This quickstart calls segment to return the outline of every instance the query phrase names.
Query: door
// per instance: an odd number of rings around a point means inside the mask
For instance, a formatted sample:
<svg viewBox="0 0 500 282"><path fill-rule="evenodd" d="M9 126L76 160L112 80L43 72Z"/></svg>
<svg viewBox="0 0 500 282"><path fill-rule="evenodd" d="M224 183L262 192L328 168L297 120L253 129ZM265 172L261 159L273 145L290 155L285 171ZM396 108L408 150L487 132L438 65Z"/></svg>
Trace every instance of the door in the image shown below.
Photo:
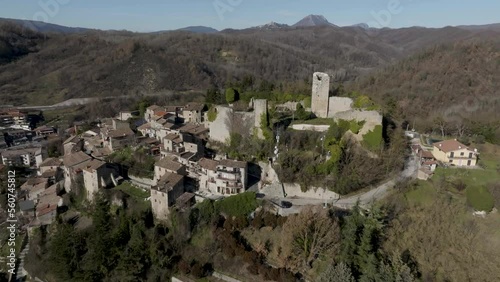
<svg viewBox="0 0 500 282"><path fill-rule="evenodd" d="M471 166L471 162L473 161L469 160L468 159L467 166Z"/></svg>

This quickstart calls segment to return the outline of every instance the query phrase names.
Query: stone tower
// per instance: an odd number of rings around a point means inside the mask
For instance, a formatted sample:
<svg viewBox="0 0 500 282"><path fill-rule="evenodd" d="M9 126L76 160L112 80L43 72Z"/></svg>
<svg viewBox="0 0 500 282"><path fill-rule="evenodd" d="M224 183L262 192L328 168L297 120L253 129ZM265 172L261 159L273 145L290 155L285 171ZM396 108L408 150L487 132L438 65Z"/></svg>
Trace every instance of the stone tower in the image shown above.
<svg viewBox="0 0 500 282"><path fill-rule="evenodd" d="M327 118L329 110L329 96L330 78L328 74L319 72L314 72L313 77L312 93L311 108L312 112L319 118Z"/></svg>

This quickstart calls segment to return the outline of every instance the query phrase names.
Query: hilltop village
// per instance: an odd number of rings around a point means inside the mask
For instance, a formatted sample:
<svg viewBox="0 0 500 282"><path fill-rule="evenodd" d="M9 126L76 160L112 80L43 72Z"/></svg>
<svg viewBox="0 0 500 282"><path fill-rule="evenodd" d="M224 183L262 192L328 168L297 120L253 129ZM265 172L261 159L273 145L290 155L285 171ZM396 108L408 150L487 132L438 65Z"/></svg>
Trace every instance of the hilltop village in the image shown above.
<svg viewBox="0 0 500 282"><path fill-rule="evenodd" d="M114 118L101 120L92 128L81 131L78 124L66 131L71 135L63 141L63 157L47 157L47 141L56 130L43 125L33 130L34 140L25 144L18 144L26 138L24 118L17 110L4 111L3 117L4 125L10 125L14 128L5 132L6 139L11 145L0 152L4 166L19 166L34 168L37 173L21 185L20 204L21 213L28 218L31 227L52 223L63 206L68 204L63 195L75 190L91 202L100 190L118 187L136 188L147 192L154 216L159 220L167 220L171 209L190 206L205 199L215 200L249 191L274 195L285 189L284 181L279 179L272 165L278 156L277 147L266 161L253 164L243 160L231 159L227 153L218 153L215 148L226 142L230 142L232 132L236 130L259 139L270 138L275 141L275 134L263 133L269 130L264 122L270 109L266 99L251 99L246 111L238 111L230 105L212 105L210 109L205 104L192 102L182 106L152 105L146 108L142 116L136 111L121 112ZM350 138L361 144L365 135L382 132L383 116L376 110L353 108L353 98L330 96L330 77L323 73L313 73L311 108L305 108L318 118L335 122L346 121L359 125L356 130L348 130ZM413 144L414 155L419 156L419 178L426 179L431 175L439 161L450 164L447 155L435 157L419 145ZM292 186L288 189L288 194L300 197L332 200L341 197L335 193L322 188L314 192L300 191ZM297 131L326 132L330 129L329 121L323 125L306 123L292 123L289 129ZM469 149L455 140L451 145L446 141L435 150L444 152L461 150L460 158L464 157L463 150ZM133 167L124 165L123 160L138 152L148 160L149 164L142 163ZM291 112L303 107L303 102L288 102L283 104L274 105L275 109ZM476 164L477 151L466 151L470 160L456 164L472 166ZM139 125L132 131L129 121L132 117L139 120ZM327 152L326 161L331 158L331 152ZM370 152L372 158L377 158L377 154ZM259 168L250 171L252 165ZM280 182L280 186L269 186Z"/></svg>

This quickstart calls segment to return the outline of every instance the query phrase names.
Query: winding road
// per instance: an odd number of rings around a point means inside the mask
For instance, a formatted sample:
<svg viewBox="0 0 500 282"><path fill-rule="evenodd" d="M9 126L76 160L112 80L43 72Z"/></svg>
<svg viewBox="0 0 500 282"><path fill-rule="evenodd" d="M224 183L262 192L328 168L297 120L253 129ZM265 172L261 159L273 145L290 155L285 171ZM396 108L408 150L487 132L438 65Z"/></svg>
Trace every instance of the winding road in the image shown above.
<svg viewBox="0 0 500 282"><path fill-rule="evenodd" d="M382 199L387 196L392 188L400 181L410 178L415 178L418 169L416 159L411 157L405 162L405 168L397 177L385 182L374 188L365 192L356 195L350 196L336 200L329 200L327 203L333 206L344 209L351 209L359 202L360 205L364 207L368 207L376 201ZM279 213L283 216L299 213L304 207L314 205L316 206L325 204L325 199L298 198L294 197L293 198L281 197L266 197L263 198L269 200L274 203L284 201L292 203L292 207L288 208L280 208Z"/></svg>

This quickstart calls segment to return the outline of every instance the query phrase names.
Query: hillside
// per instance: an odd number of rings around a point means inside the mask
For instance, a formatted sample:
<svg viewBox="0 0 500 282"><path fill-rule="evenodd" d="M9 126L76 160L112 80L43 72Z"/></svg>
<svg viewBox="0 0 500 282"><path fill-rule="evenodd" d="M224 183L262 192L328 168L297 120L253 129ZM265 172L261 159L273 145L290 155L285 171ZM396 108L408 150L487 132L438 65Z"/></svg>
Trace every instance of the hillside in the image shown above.
<svg viewBox="0 0 500 282"><path fill-rule="evenodd" d="M402 119L419 123L424 128L437 127L432 122L437 118L442 118L447 121L451 131L463 120L497 123L500 118L500 80L500 42L463 42L450 45L444 45L432 48L374 73L358 82L352 88L363 93L367 93L380 103L387 105L396 101L397 111Z"/></svg>
<svg viewBox="0 0 500 282"><path fill-rule="evenodd" d="M38 21L24 20L4 18L0 18L0 24L10 23L22 26L23 28L32 30L36 32L53 33L51 32L58 33L68 34L73 33L82 33L90 31L91 29L86 28L74 27L70 27L54 24Z"/></svg>
<svg viewBox="0 0 500 282"><path fill-rule="evenodd" d="M179 31L146 34L112 31L89 31L85 33L62 34L58 33L45 34L35 33L25 37L26 29L16 29L9 25L0 25L0 32L3 44L0 65L0 98L2 102L16 105L39 104L43 101L59 102L68 98L131 95L169 90L180 91L188 90L203 91L212 86L223 87L229 81L241 80L244 76L253 76L257 82L265 80L278 84L283 84L307 81L314 71L324 71L333 76L336 83L350 81L385 66L439 43L480 40L499 35L491 31L470 31L456 28L438 29L412 28L408 29L366 30L356 27L341 27L330 26L269 29L226 30L215 34L200 34Z"/></svg>

